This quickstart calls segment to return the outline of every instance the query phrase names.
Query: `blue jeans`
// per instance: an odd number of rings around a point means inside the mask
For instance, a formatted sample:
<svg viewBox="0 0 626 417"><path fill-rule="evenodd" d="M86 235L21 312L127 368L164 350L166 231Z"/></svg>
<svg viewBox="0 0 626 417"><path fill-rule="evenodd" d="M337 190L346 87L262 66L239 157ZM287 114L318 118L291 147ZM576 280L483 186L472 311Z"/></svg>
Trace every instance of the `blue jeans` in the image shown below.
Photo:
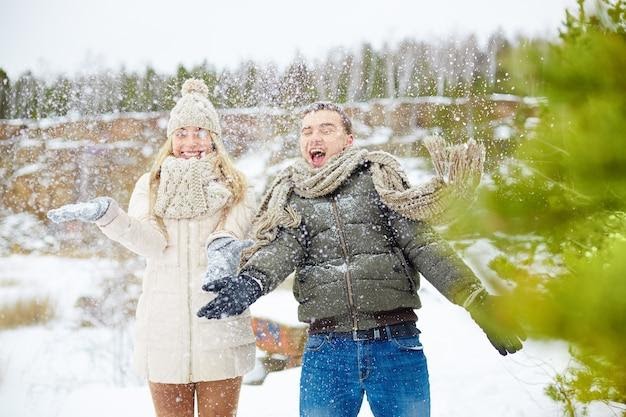
<svg viewBox="0 0 626 417"><path fill-rule="evenodd" d="M330 334L310 334L304 352L300 384L300 417L356 417L361 407L364 393L368 394L366 398L375 417L430 417L430 396L428 374L426 359L418 336L380 340L355 341L350 338L337 337Z"/></svg>

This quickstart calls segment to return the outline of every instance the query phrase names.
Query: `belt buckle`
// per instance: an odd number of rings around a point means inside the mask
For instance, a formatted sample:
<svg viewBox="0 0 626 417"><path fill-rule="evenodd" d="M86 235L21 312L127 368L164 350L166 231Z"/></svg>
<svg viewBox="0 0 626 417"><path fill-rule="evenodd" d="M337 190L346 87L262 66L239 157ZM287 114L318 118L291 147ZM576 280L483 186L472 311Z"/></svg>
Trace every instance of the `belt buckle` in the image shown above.
<svg viewBox="0 0 626 417"><path fill-rule="evenodd" d="M355 341L365 341L370 339L367 336L360 338L358 334L358 329L357 331L356 329L352 331L352 340Z"/></svg>
<svg viewBox="0 0 626 417"><path fill-rule="evenodd" d="M359 337L358 332L358 330L353 330L352 333L352 341L357 341L378 340L381 339L381 333L379 328L372 329L373 331L373 337L365 336L363 337Z"/></svg>

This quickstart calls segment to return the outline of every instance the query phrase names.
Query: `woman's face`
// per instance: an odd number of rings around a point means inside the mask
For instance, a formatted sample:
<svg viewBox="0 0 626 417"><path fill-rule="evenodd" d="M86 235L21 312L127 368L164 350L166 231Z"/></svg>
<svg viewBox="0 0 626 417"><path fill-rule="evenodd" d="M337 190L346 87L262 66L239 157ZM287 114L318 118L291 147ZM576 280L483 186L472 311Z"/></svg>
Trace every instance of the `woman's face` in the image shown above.
<svg viewBox="0 0 626 417"><path fill-rule="evenodd" d="M214 151L214 149L212 133L208 130L196 127L187 126L174 131L172 138L172 143L173 155L178 158L182 158L186 159L195 158L199 159L203 157L207 154Z"/></svg>

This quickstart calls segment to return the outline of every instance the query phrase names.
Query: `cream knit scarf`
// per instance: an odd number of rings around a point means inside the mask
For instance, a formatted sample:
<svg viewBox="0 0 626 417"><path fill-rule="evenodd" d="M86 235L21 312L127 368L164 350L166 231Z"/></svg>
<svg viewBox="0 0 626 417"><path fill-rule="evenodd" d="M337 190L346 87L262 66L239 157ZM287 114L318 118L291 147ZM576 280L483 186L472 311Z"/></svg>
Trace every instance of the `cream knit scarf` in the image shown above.
<svg viewBox="0 0 626 417"><path fill-rule="evenodd" d="M163 218L178 219L187 219L210 215L215 213L227 204L232 195L228 188L220 182L216 170L216 156L210 155L202 159L187 159L170 156L165 159L162 165L154 210L156 214Z"/></svg>
<svg viewBox="0 0 626 417"><path fill-rule="evenodd" d="M443 216L452 204L452 199L471 200L475 187L479 184L483 169L484 155L484 147L473 141L464 144L447 147L442 138L426 138L424 143L431 156L436 175L433 179L423 184L412 187L397 160L390 154L380 151L371 151L352 147L333 157L322 167L318 169L311 168L304 160L300 160L280 173L273 181L262 200L253 225L256 242L245 254L249 257L260 248L268 244L276 238L280 227L295 228L300 224L301 218L287 203L290 193L294 192L301 197L308 198L320 197L333 192L350 176L359 165L368 162L375 188L382 200L389 208L410 219L434 222L442 220Z"/></svg>

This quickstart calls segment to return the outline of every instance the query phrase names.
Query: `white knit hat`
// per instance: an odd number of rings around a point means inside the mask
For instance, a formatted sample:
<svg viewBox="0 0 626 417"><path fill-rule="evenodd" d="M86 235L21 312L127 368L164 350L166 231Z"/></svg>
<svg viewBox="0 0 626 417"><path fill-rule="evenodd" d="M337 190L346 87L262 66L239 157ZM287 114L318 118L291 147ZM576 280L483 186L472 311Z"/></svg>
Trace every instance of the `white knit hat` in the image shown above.
<svg viewBox="0 0 626 417"><path fill-rule="evenodd" d="M182 96L171 111L167 129L167 136L170 137L174 131L180 128L188 126L203 128L221 136L221 128L216 110L208 98L209 89L205 83L199 79L188 79L183 84L181 90Z"/></svg>

